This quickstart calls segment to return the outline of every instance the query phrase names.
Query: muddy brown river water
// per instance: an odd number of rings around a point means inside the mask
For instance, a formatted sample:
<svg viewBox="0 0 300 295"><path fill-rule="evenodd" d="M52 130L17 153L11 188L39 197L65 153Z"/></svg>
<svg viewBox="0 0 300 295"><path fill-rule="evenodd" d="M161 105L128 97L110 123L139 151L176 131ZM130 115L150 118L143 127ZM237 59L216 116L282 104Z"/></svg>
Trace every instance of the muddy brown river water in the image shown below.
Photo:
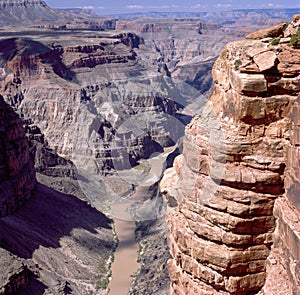
<svg viewBox="0 0 300 295"><path fill-rule="evenodd" d="M109 295L127 295L132 281L133 276L138 270L140 266L137 261L138 255L138 245L135 239L135 233L136 225L135 221L127 209L135 202L146 200L149 196L149 188L151 185L159 180L164 170L164 165L166 158L175 148L175 147L165 149L164 153L147 161L150 164L151 168L146 180L138 186L133 194L127 198L124 198L115 203L111 207L111 213L115 226L115 231L119 239L119 243L114 256L114 260L112 264L112 278L109 285Z"/></svg>

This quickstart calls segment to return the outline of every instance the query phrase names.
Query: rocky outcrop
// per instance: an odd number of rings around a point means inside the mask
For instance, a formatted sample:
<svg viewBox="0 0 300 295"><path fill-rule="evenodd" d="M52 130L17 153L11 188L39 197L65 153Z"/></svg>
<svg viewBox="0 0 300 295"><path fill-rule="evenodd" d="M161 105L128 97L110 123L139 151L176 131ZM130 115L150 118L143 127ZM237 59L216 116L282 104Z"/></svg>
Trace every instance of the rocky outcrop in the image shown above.
<svg viewBox="0 0 300 295"><path fill-rule="evenodd" d="M268 43L272 40L261 40L257 41L239 41L227 45L214 65L213 72L215 86L203 116L194 119L186 129L183 154L175 159L174 167L167 171L161 183L161 189L168 199L175 200L179 204L167 219L170 229L169 244L173 259L169 261L169 270L171 278L171 294L246 294L259 292L266 282L266 271L268 258L273 243L278 240L283 241L286 257L293 257L295 262L299 262L297 243L299 226L294 222L295 227L287 226L289 213L294 209L279 210L281 204L286 203L284 193L285 148L289 145L290 112L299 92L299 52L289 46L288 40L283 40L277 45ZM296 273L293 263L290 267L290 275L291 281ZM297 151L294 143L293 154L295 158ZM172 180L172 187L164 185ZM290 57L288 67L286 57ZM295 162L290 167L298 166Z"/></svg>
<svg viewBox="0 0 300 295"><path fill-rule="evenodd" d="M4 101L2 95L0 98L0 217L8 215L12 213L24 203L31 195L36 183L33 162L30 156L28 143L26 138L22 120L18 116Z"/></svg>
<svg viewBox="0 0 300 295"><path fill-rule="evenodd" d="M95 294L105 294L109 275L109 262L116 245L114 234L111 227L111 221L103 214L80 199L82 194L79 185L71 182L71 178L75 178L75 171L71 162L60 157L48 146L40 129L29 120L23 121L4 100L1 95L0 100L0 254L0 294L6 295L15 294L38 294L42 293L61 294L71 293L80 294L91 292ZM36 184L36 178L33 159L35 157L35 165L38 172L43 173L39 180L45 179L49 182L57 182L62 191L70 192L74 195L60 193L44 185Z"/></svg>
<svg viewBox="0 0 300 295"><path fill-rule="evenodd" d="M282 23L270 28L265 29L258 31L255 32L248 35L247 36L248 39L261 39L270 37L274 37L283 36L284 29L285 29L287 24L286 23Z"/></svg>

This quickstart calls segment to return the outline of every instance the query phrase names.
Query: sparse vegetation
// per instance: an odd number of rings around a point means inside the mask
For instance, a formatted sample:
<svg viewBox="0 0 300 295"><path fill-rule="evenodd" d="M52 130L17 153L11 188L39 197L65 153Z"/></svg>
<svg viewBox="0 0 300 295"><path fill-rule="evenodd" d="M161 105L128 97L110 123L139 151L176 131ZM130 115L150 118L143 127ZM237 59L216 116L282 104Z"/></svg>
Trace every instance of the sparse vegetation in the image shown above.
<svg viewBox="0 0 300 295"><path fill-rule="evenodd" d="M290 63L286 62L285 63L285 67L291 67L292 65Z"/></svg>
<svg viewBox="0 0 300 295"><path fill-rule="evenodd" d="M114 257L110 255L110 259L105 263L99 263L97 270L97 274L95 277L95 286L97 290L102 289L107 289L110 281L111 274L111 265L113 261ZM116 247L116 243L113 249L115 252Z"/></svg>
<svg viewBox="0 0 300 295"><path fill-rule="evenodd" d="M235 70L238 70L241 65L242 65L242 61L240 59L236 59L234 62L234 66Z"/></svg>
<svg viewBox="0 0 300 295"><path fill-rule="evenodd" d="M300 28L299 26L297 33L291 36L290 45L294 47L295 48L300 48Z"/></svg>
<svg viewBox="0 0 300 295"><path fill-rule="evenodd" d="M109 282L109 278L104 278L96 282L96 288L99 289L107 289L108 287Z"/></svg>
<svg viewBox="0 0 300 295"><path fill-rule="evenodd" d="M271 45L273 45L274 46L279 44L280 40L280 38L278 37L276 37L271 40Z"/></svg>

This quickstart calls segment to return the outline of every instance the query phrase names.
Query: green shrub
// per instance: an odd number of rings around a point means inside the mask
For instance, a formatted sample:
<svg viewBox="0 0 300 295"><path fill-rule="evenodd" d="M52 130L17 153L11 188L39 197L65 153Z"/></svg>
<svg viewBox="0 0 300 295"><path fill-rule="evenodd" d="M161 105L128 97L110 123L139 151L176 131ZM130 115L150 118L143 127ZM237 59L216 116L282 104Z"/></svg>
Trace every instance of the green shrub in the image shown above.
<svg viewBox="0 0 300 295"><path fill-rule="evenodd" d="M242 65L242 61L240 59L236 59L234 63L234 66L235 70L239 70L237 69Z"/></svg>
<svg viewBox="0 0 300 295"><path fill-rule="evenodd" d="M106 289L108 288L109 280L108 278L104 278L96 282L96 289Z"/></svg>
<svg viewBox="0 0 300 295"><path fill-rule="evenodd" d="M280 41L280 38L278 37L276 37L271 40L271 45L272 45L275 46L273 45L278 45Z"/></svg>
<svg viewBox="0 0 300 295"><path fill-rule="evenodd" d="M291 36L290 44L295 48L300 48L300 28L299 26L297 33Z"/></svg>

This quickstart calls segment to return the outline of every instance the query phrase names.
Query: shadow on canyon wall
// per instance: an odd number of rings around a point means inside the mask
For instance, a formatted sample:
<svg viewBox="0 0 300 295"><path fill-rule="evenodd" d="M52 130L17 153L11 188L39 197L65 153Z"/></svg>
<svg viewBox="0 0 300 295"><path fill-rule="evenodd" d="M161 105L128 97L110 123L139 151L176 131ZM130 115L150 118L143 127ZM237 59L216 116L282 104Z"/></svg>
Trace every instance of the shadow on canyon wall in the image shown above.
<svg viewBox="0 0 300 295"><path fill-rule="evenodd" d="M84 236L84 230L95 234L101 229L111 229L111 220L103 214L83 201L71 195L67 195L53 190L43 185L38 184L33 197L26 202L24 206L13 215L0 219L0 247L1 247L20 257L28 259L32 258L34 252L40 247L53 248L60 248L60 238L72 235L73 230L81 230L82 234L76 237L78 243L82 246L88 247L92 243L100 243L109 247L109 241L102 240L98 238L93 241L87 241L87 239L93 239L93 236Z"/></svg>
<svg viewBox="0 0 300 295"><path fill-rule="evenodd" d="M14 37L0 41L0 57L2 57L0 62L2 63L1 67L5 67L7 63L11 63L13 67L17 67L14 72L18 75L20 75L22 70L26 70L34 72L38 72L41 71L40 64L44 65L47 64L51 66L53 70L53 72L63 79L68 81L77 82L76 74L63 63L61 53L62 55L62 48L59 47L54 49L45 45L42 43L31 39L31 38Z"/></svg>

